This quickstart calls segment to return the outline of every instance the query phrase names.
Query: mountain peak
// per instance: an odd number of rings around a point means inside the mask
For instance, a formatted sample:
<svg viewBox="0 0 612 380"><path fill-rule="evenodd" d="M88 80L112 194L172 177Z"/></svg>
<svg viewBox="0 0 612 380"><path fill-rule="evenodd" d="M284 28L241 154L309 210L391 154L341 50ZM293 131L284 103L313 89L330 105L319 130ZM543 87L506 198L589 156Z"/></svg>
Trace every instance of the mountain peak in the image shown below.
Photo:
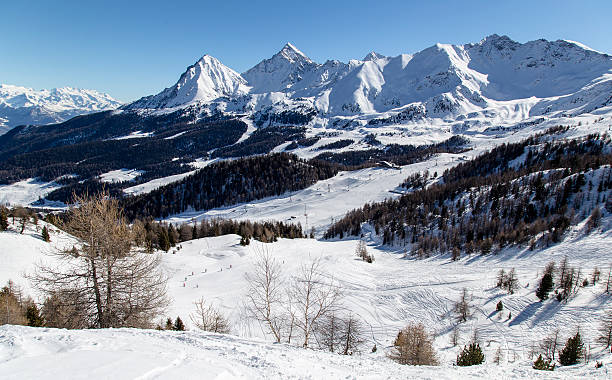
<svg viewBox="0 0 612 380"><path fill-rule="evenodd" d="M375 60L386 58L385 56L378 53L374 51L372 51L366 55L362 60L363 61L377 61Z"/></svg>
<svg viewBox="0 0 612 380"><path fill-rule="evenodd" d="M188 67L185 72L181 75L177 83L173 86L164 90L156 95L143 98L127 106L127 108L168 108L180 106L191 103L201 101L211 101L220 97L242 95L248 93L248 88L245 81L240 75L230 68L222 64L219 60L212 56L205 54L194 64Z"/></svg>
<svg viewBox="0 0 612 380"><path fill-rule="evenodd" d="M309 57L308 57L295 46L288 41L281 50L281 51L274 56L281 56L291 62L291 63L304 60L310 63L312 62Z"/></svg>
<svg viewBox="0 0 612 380"><path fill-rule="evenodd" d="M241 75L247 80L249 85L255 93L278 92L285 91L302 79L304 73L316 68L318 65L309 58L292 44L288 42L284 46L280 51L268 59L265 59L255 66Z"/></svg>

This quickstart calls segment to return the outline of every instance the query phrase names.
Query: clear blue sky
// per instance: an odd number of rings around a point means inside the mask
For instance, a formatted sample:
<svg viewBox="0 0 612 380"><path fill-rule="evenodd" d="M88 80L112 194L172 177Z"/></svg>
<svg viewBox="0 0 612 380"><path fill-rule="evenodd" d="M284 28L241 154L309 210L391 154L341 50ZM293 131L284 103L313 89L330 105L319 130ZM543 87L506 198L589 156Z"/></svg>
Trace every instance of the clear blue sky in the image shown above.
<svg viewBox="0 0 612 380"><path fill-rule="evenodd" d="M287 42L291 42L315 61L322 62L328 59L346 60L363 57L371 50L387 55L417 52L438 42L458 44L476 42L493 33L505 34L520 43L541 38L576 40L603 52L612 53L612 0L450 1L416 1L402 0L359 1L310 0L292 1L237 1L229 0L184 2L176 1L116 1L60 0L56 1L2 0L0 6L1 23L0 52L0 82L31 87L38 89L67 86L96 89L110 94L119 100L128 101L157 92L175 83L183 70L204 54L213 55L238 72L242 72L275 53Z"/></svg>

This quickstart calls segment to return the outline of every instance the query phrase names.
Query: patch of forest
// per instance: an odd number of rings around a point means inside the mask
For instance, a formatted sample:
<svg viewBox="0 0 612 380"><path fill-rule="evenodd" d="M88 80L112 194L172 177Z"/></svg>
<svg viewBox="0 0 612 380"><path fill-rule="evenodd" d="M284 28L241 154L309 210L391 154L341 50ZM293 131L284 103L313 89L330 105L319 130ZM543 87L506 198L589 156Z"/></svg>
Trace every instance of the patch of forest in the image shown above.
<svg viewBox="0 0 612 380"><path fill-rule="evenodd" d="M337 153L327 152L321 154L316 157L317 159L344 165L348 167L356 167L371 166L381 161L386 161L394 163L398 165L406 165L426 160L436 154L443 153L460 153L469 150L469 140L460 136L454 136L444 141L436 144L416 146L392 144L381 148L349 151Z"/></svg>
<svg viewBox="0 0 612 380"><path fill-rule="evenodd" d="M47 182L66 174L79 176L73 182L90 179L108 171L124 168L143 170L145 175L141 180L149 180L148 176L158 177L175 174L185 171L181 164L189 162L199 157L205 156L213 149L233 144L246 132L247 127L244 122L237 120L221 120L211 121L203 120L193 123L182 120L180 117L166 116L164 127L159 127L162 121L157 118L139 118L132 113L113 115L101 114L89 115L83 120L76 118L64 123L52 126L32 127L19 127L0 137L0 183L11 183L19 180L36 177ZM136 131L153 134L149 137L121 139L109 139L107 136L126 135Z"/></svg>
<svg viewBox="0 0 612 380"><path fill-rule="evenodd" d="M424 258L432 254L451 252L454 260L464 253L478 252L487 253L515 244L528 244L533 247L559 242L570 225L589 219L588 229L596 228L603 212L612 212L612 203L609 198L612 187L612 156L610 152L610 137L606 135L590 135L584 138L565 141L547 141L548 134L564 132L566 128L557 128L518 143L504 144L472 160L445 171L442 180L425 187L432 179L414 175L405 181L403 186L413 191L396 199L366 205L350 212L331 226L325 234L326 238L342 237L350 235L359 236L365 222L373 227L375 234L383 238L383 243L404 246L414 254Z"/></svg>
<svg viewBox="0 0 612 380"><path fill-rule="evenodd" d="M287 153L273 154L219 162L206 167L180 181L164 186L149 193L124 199L122 204L129 218L146 217L164 217L191 209L206 210L217 207L245 202L272 196L277 196L289 191L298 191L318 181L332 177L341 169L339 165L313 160L307 161Z"/></svg>
<svg viewBox="0 0 612 380"><path fill-rule="evenodd" d="M240 143L218 149L212 153L212 157L222 157L226 158L233 157L240 157L252 155L269 153L275 147L285 142L304 138L305 132L305 127L283 126L270 126L255 130L248 138Z"/></svg>

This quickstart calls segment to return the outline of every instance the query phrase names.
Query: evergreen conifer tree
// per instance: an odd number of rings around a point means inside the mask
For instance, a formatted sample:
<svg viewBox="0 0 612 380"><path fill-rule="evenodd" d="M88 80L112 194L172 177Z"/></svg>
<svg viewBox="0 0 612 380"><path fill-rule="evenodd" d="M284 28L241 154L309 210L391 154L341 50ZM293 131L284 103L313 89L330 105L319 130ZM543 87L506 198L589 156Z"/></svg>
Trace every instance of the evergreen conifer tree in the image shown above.
<svg viewBox="0 0 612 380"><path fill-rule="evenodd" d="M26 316L28 323L27 321L28 326L36 327L40 327L44 326L44 320L42 316L41 315L39 308L33 303L27 307L26 312Z"/></svg>
<svg viewBox="0 0 612 380"><path fill-rule="evenodd" d="M536 296L542 301L548 298L548 293L552 290L553 286L553 279L552 274L548 273L545 273L541 281L539 286L536 291Z"/></svg>
<svg viewBox="0 0 612 380"><path fill-rule="evenodd" d="M541 354L540 354L534 363L533 366L534 369L539 370L553 371L555 367L554 363L551 366L551 360L549 359L545 360L543 359Z"/></svg>
<svg viewBox="0 0 612 380"><path fill-rule="evenodd" d="M469 366L482 364L484 362L485 358L480 346L478 343L472 343L468 346L465 346L461 353L457 357L457 366Z"/></svg>
<svg viewBox="0 0 612 380"><path fill-rule="evenodd" d="M161 249L167 252L170 248L171 247L169 238L168 233L166 229L162 227L158 235L158 242Z"/></svg>
<svg viewBox="0 0 612 380"><path fill-rule="evenodd" d="M563 365L570 365L577 364L580 360L583 355L584 351L584 344L582 341L581 336L578 331L575 336L569 338L565 346L559 353L559 362Z"/></svg>
<svg viewBox="0 0 612 380"><path fill-rule="evenodd" d="M3 231L7 229L8 227L8 219L6 210L3 208L1 208L0 211L0 231Z"/></svg>
<svg viewBox="0 0 612 380"><path fill-rule="evenodd" d="M178 331L185 331L185 326L183 322L180 317L177 317L175 321L173 326L173 330Z"/></svg>
<svg viewBox="0 0 612 380"><path fill-rule="evenodd" d="M48 230L46 226L44 226L42 230L42 237L45 242L50 242L50 236Z"/></svg>

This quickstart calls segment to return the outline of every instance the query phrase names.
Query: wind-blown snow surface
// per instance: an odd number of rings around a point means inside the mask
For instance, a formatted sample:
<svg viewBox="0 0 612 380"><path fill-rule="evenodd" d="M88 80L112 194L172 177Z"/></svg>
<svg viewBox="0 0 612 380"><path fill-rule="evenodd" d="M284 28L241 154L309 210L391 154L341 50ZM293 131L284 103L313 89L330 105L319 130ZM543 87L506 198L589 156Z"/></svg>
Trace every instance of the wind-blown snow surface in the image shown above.
<svg viewBox="0 0 612 380"><path fill-rule="evenodd" d="M122 104L114 99L110 95L93 90L79 89L67 87L48 90L39 90L11 85L0 84L0 135L17 125L46 124L61 122L78 115L118 108Z"/></svg>
<svg viewBox="0 0 612 380"><path fill-rule="evenodd" d="M0 327L0 369L3 379L111 379L256 379L403 379L407 378L432 379L498 379L555 378L564 379L587 378L608 378L609 364L597 371L591 365L560 369L553 373L539 373L526 366L506 366L488 365L469 367L438 368L434 367L400 366L379 355L344 356L318 351L301 349L283 344L276 345L224 335L196 332L180 332L126 329L92 330L59 330L5 325Z"/></svg>

